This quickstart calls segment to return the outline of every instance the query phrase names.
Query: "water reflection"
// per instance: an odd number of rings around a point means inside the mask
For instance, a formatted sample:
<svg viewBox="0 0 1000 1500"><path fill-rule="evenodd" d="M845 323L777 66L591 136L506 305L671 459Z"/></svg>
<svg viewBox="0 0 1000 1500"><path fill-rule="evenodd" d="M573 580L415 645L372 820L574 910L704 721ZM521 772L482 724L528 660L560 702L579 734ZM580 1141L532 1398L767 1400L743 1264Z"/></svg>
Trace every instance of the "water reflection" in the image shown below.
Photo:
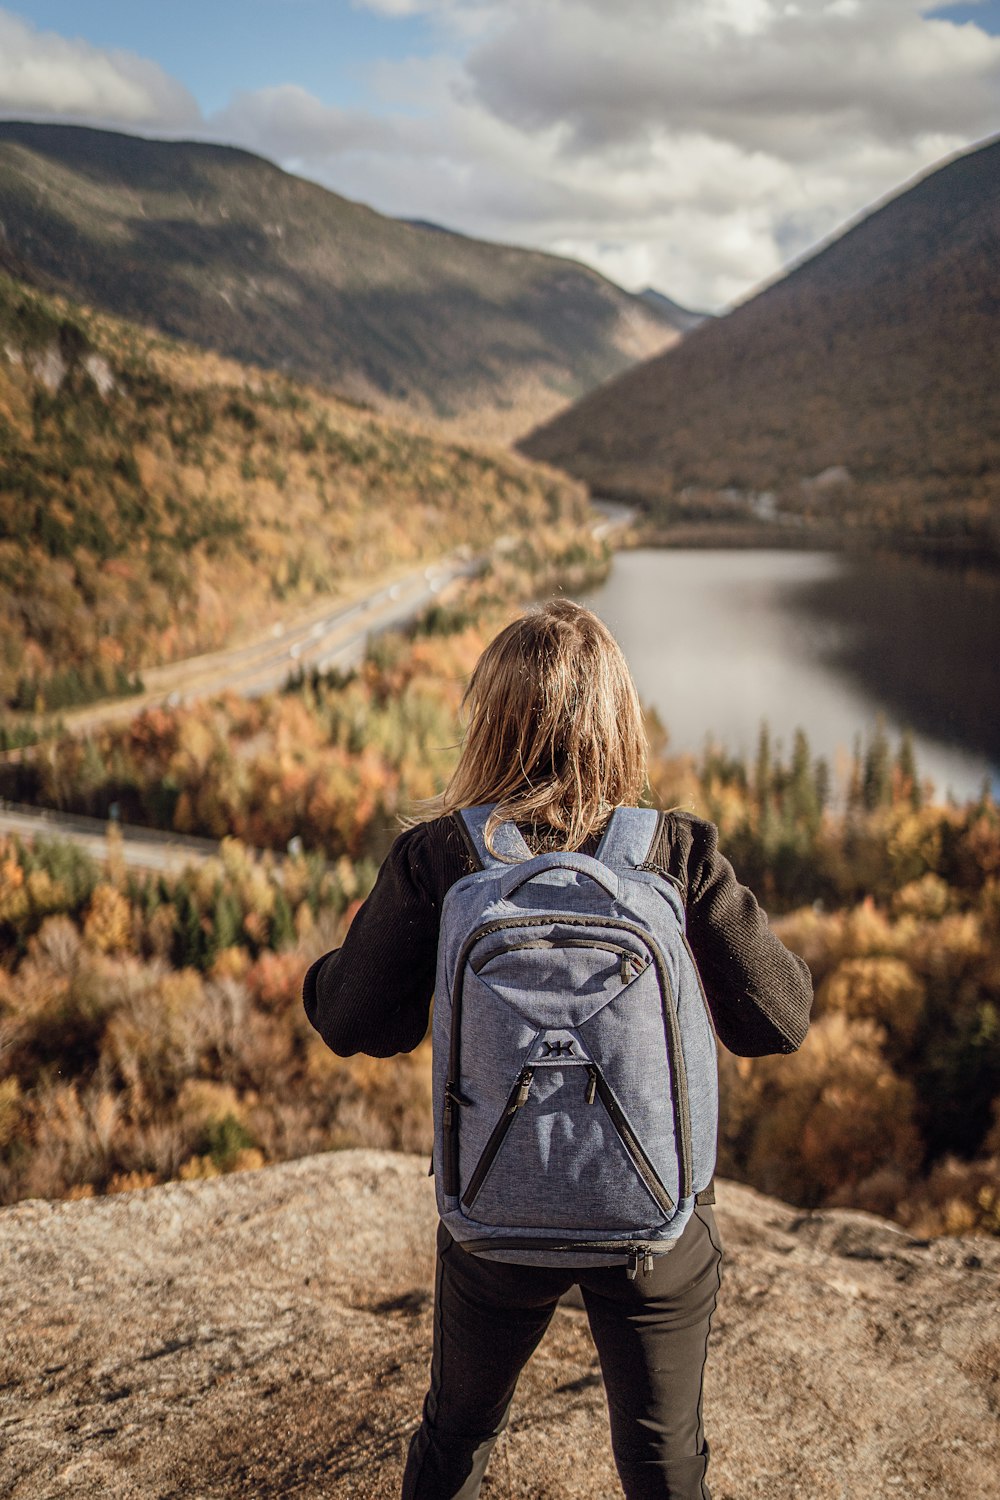
<svg viewBox="0 0 1000 1500"><path fill-rule="evenodd" d="M987 775L1000 784L1000 727L995 707L1000 686L1000 583L991 578L972 580L911 562L859 561L836 554L809 552L641 549L617 554L607 583L582 598L608 622L627 653L642 697L656 707L677 749L699 751L709 734L730 750L753 753L762 719L768 719L774 736L788 749L796 726L805 728L814 751L843 766L857 735L870 735L880 712L892 733L912 727L921 771L958 798L976 795Z"/></svg>

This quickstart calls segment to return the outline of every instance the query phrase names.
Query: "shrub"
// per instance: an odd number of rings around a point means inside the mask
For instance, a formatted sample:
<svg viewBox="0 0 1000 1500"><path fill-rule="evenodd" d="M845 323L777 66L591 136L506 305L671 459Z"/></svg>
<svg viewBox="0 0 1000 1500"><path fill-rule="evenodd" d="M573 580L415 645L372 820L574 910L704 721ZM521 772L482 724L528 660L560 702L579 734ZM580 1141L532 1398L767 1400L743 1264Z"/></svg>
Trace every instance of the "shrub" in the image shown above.
<svg viewBox="0 0 1000 1500"><path fill-rule="evenodd" d="M914 1122L914 1087L896 1075L883 1058L881 1030L870 1020L850 1020L834 1012L815 1021L800 1051L789 1058L724 1059L722 1069L725 1110L721 1172L732 1172L767 1192L807 1206L850 1199L852 1189L880 1169L897 1168L907 1177L920 1162L920 1141Z"/></svg>

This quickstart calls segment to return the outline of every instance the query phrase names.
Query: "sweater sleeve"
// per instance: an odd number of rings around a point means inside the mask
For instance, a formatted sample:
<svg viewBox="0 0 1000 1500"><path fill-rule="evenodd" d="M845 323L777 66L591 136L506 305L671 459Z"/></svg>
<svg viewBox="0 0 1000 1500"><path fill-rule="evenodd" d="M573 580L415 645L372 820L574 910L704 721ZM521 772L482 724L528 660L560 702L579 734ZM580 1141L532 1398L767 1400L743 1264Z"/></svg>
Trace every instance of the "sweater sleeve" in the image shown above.
<svg viewBox="0 0 1000 1500"><path fill-rule="evenodd" d="M666 817L664 835L673 834L667 869L686 889L688 940L699 969L716 1032L723 1044L736 1055L750 1056L792 1052L802 1044L808 1028L812 999L811 975L804 960L789 951L770 929L767 917L750 890L738 882L732 866L718 849L718 832L714 825L695 818Z"/></svg>
<svg viewBox="0 0 1000 1500"><path fill-rule="evenodd" d="M435 976L439 915L438 900L428 881L422 852L426 837L425 827L419 826L399 834L381 867L373 890L358 911L340 948L323 956L310 967L304 979L303 1000L308 1019L335 1053L345 1056L360 1052L379 1057L414 1050L426 1033Z"/></svg>

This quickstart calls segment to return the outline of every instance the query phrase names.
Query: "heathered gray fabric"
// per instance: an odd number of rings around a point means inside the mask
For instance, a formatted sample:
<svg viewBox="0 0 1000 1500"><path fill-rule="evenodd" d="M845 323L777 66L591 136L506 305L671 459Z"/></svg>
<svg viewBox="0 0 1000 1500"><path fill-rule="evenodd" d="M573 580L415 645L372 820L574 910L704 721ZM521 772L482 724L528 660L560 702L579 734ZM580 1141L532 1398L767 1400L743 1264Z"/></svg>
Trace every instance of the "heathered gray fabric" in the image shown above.
<svg viewBox="0 0 1000 1500"><path fill-rule="evenodd" d="M660 814L654 808L637 808L628 810L628 816L611 816L594 856L613 869L630 871L642 864L650 857L660 822Z"/></svg>
<svg viewBox="0 0 1000 1500"><path fill-rule="evenodd" d="M531 856L514 825L502 825L493 839L499 860L484 846L483 835L489 807L462 814L484 867L450 888L442 910L434 1021L435 1164L439 1209L452 1237L465 1243L507 1239L621 1242L623 1251L491 1250L493 1257L536 1264L615 1263L627 1258L623 1247L639 1242L667 1248L689 1219L695 1193L708 1184L714 1171L717 1121L715 1038L692 959L684 943L684 907L676 890L657 873L633 868L646 858L659 818L648 809L617 809L596 856L560 853ZM451 1082L461 1099L453 1108L458 1145L458 1192L445 1192L445 1107L456 991L461 990L459 1066ZM681 1199L679 1121L682 1080L687 1081L693 1178L690 1193ZM674 1206L666 1210L638 1171L623 1131L636 1138ZM496 1153L472 1202L461 1201L492 1137ZM681 1046L673 1055L664 1012L676 1010ZM533 1069L522 1108L510 1109L524 1067ZM469 947L470 935L487 926L494 929ZM626 1116L624 1128L608 1112L616 1105ZM602 1085L590 1081L595 1065Z"/></svg>
<svg viewBox="0 0 1000 1500"><path fill-rule="evenodd" d="M530 859L532 853L516 825L510 822L502 823L493 836L495 855L487 847L485 841L485 830L493 805L488 804L463 810L461 816L481 862L485 866L498 868L504 862Z"/></svg>

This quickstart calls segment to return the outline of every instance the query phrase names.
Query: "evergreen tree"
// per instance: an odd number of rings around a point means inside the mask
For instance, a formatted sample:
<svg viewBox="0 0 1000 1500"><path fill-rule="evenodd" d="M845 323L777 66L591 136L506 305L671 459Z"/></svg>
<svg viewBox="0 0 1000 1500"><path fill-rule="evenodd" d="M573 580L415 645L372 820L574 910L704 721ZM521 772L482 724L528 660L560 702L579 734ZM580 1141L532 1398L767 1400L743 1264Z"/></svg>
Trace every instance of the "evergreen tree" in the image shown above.
<svg viewBox="0 0 1000 1500"><path fill-rule="evenodd" d="M183 878L177 885L174 900L176 915L174 961L177 967L192 966L204 969L206 957L206 936L202 925L200 912L195 897L187 880Z"/></svg>
<svg viewBox="0 0 1000 1500"><path fill-rule="evenodd" d="M920 808L923 800L921 786L916 764L912 732L908 728L903 731L895 762L899 785L900 794L909 800L913 808Z"/></svg>
<svg viewBox="0 0 1000 1500"><path fill-rule="evenodd" d="M892 796L892 768L890 748L883 718L879 715L871 742L865 754L862 787L862 801L866 810L871 811L890 803Z"/></svg>
<svg viewBox="0 0 1000 1500"><path fill-rule="evenodd" d="M772 758L769 726L766 720L762 720L760 726L754 771L754 791L759 808L763 809L771 789L772 767Z"/></svg>
<svg viewBox="0 0 1000 1500"><path fill-rule="evenodd" d="M243 914L235 893L221 882L217 890L213 909L211 946L214 954L224 949L235 946L243 939Z"/></svg>
<svg viewBox="0 0 1000 1500"><path fill-rule="evenodd" d="M790 775L788 783L787 796L791 821L796 825L812 831L817 824L820 810L815 779L812 771L810 750L806 733L800 728L795 731Z"/></svg>
<svg viewBox="0 0 1000 1500"><path fill-rule="evenodd" d="M270 931L271 945L276 951L294 943L297 935L295 929L293 912L284 890L278 887L273 910L271 916Z"/></svg>

